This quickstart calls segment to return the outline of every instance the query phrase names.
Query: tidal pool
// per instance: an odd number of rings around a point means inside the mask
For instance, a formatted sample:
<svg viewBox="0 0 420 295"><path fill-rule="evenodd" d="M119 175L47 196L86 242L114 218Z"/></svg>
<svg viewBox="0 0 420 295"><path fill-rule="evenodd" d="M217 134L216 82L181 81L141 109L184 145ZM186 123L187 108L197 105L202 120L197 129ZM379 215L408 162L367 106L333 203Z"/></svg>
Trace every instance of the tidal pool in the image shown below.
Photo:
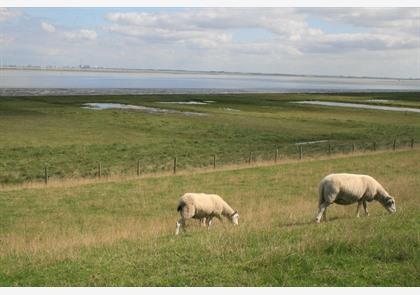
<svg viewBox="0 0 420 295"><path fill-rule="evenodd" d="M420 109L414 108L401 107L383 106L374 105L362 104L350 103L338 102L316 101L298 101L296 102L292 102L290 103L305 104L315 105L328 106L348 107L352 108L371 109L380 110L393 111L406 112L411 112L420 113Z"/></svg>
<svg viewBox="0 0 420 295"><path fill-rule="evenodd" d="M190 105L207 105L208 103L209 102L192 101L176 101L172 102L160 102L158 103L167 104L173 104Z"/></svg>
<svg viewBox="0 0 420 295"><path fill-rule="evenodd" d="M383 103L392 102L392 100L384 99L369 99L365 101L372 102L376 102Z"/></svg>
<svg viewBox="0 0 420 295"><path fill-rule="evenodd" d="M191 115L194 116L203 116L208 115L204 113L181 111L165 109L135 105L124 104L118 103L86 103L84 104L83 104L82 108L94 110L120 109L124 109L135 110L141 111L149 113L160 113L167 114L165 113L176 114L181 114L189 116Z"/></svg>
<svg viewBox="0 0 420 295"><path fill-rule="evenodd" d="M310 141L304 142L300 142L294 143L297 145L301 145L312 144L326 142L329 140L318 140L316 141Z"/></svg>

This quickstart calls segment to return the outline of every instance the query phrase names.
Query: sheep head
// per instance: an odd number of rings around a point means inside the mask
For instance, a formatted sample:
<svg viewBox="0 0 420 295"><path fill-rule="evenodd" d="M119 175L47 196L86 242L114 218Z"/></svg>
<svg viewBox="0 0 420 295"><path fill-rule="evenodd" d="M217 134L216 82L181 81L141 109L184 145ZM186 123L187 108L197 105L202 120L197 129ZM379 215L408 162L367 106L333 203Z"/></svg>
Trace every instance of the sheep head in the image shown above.
<svg viewBox="0 0 420 295"><path fill-rule="evenodd" d="M234 211L231 215L231 221L234 225L238 225L238 223L239 215L237 211Z"/></svg>
<svg viewBox="0 0 420 295"><path fill-rule="evenodd" d="M396 211L395 199L391 196L388 196L380 200L381 203L384 207L389 213L395 213Z"/></svg>

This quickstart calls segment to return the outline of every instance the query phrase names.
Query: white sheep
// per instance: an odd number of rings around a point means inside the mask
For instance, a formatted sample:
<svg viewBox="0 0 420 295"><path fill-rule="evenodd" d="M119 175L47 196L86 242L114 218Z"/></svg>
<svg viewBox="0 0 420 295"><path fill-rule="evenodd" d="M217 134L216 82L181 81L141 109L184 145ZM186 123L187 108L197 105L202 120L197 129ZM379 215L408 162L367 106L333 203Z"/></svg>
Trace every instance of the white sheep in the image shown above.
<svg viewBox="0 0 420 295"><path fill-rule="evenodd" d="M341 173L337 174L331 174L322 179L319 186L319 212L316 218L318 224L323 216L326 221L326 208L333 203L336 203L342 205L347 205L355 203L358 203L356 216L359 217L360 208L363 203L365 215L368 216L367 202L375 200L380 202L389 213L396 213L395 199L384 189L380 183L370 176L366 175Z"/></svg>
<svg viewBox="0 0 420 295"><path fill-rule="evenodd" d="M215 217L221 220L223 216L230 219L234 225L238 225L239 214L228 205L220 196L215 194L193 193L187 193L180 197L177 209L180 213L181 217L176 224L176 235L178 234L181 225L185 231L185 220L193 218L198 219L209 228L212 222L212 219Z"/></svg>

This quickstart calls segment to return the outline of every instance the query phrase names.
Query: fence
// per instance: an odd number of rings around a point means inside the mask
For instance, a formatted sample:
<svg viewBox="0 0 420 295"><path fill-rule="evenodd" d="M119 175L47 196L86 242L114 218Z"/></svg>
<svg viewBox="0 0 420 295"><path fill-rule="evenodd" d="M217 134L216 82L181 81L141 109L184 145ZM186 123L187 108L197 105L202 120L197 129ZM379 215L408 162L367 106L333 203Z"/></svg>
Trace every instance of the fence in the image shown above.
<svg viewBox="0 0 420 295"><path fill-rule="evenodd" d="M188 156L175 156L171 159L165 159L163 163L147 164L142 165L142 159L137 159L122 172L113 173L112 168L104 166L102 160L92 164L92 170L81 177L97 178L106 177L113 175L135 175L140 176L148 173L163 172L177 174L180 170L184 170L190 168L199 168L212 169L221 168L228 165L252 165L265 162L279 163L283 160L302 160L306 158L314 158L322 156L331 156L335 154L367 153L382 150L395 150L403 148L415 149L415 139L394 139L390 141L374 141L370 142L354 141L341 142L329 141L313 141L291 144L253 151L248 152L248 154L229 152L217 154L209 154L201 156L198 161L188 161ZM28 181L38 181L42 179L47 186L51 177L64 178L68 175L64 172L54 174L54 166L50 164L43 167L43 175L39 174Z"/></svg>

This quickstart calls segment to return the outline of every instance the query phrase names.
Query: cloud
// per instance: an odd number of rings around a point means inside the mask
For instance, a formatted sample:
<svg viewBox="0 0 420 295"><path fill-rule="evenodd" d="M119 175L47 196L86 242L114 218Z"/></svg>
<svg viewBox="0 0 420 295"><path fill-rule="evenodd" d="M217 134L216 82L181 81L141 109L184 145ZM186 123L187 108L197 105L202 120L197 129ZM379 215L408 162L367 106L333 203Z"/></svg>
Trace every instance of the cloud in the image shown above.
<svg viewBox="0 0 420 295"><path fill-rule="evenodd" d="M72 31L64 32L64 35L67 40L72 41L80 41L87 40L92 41L96 39L97 39L97 35L96 31L85 29L81 29L77 31Z"/></svg>
<svg viewBox="0 0 420 295"><path fill-rule="evenodd" d="M180 12L175 14L171 13L160 13L156 14L148 13L112 13L105 16L107 20L111 21L110 25L105 26L105 30L110 32L132 37L136 37L139 42L147 42L166 43L171 42L197 48L213 48L232 41L232 34L221 28L217 21L213 22L217 27L212 26L204 27L202 23L196 21L196 17L200 19L200 11L189 10L185 12Z"/></svg>
<svg viewBox="0 0 420 295"><path fill-rule="evenodd" d="M313 52L318 53L325 49L327 53L336 52L345 52L349 50L387 50L416 48L418 40L418 20L420 9L396 9L384 8L380 9L356 8L352 9L332 8L315 9L311 8L279 8L275 9L257 8L207 8L203 9L189 9L173 13L123 13L119 12L107 14L105 18L112 23L105 26L105 30L125 36L135 37L140 42L171 42L204 49L219 47L234 48L230 45L234 42L233 29L261 29L273 34L277 37L272 41L284 45L280 47L273 43L273 48L287 48L287 52L296 54ZM322 18L333 26L337 23L347 23L359 26L364 26L370 29L370 33L328 33L321 29L309 26L307 18L310 14ZM248 42L249 51L257 52L261 50L260 46Z"/></svg>
<svg viewBox="0 0 420 295"><path fill-rule="evenodd" d="M418 47L418 42L414 39L406 39L394 38L391 36L366 33L359 33L357 34L331 34L319 36L316 40L309 38L297 45L298 50L305 53L314 53L327 55L333 53L344 53L352 51L382 51L395 50L414 49Z"/></svg>
<svg viewBox="0 0 420 295"><path fill-rule="evenodd" d="M404 27L409 27L413 26L420 16L420 8L321 8L302 8L298 11L306 15L318 16L328 21L338 23L346 23L361 27L371 27L375 28L380 27L392 27L397 26L401 28Z"/></svg>
<svg viewBox="0 0 420 295"><path fill-rule="evenodd" d="M12 10L7 8L1 7L0 8L0 22L9 20L10 19L21 15L21 12L20 12L16 10Z"/></svg>
<svg viewBox="0 0 420 295"><path fill-rule="evenodd" d="M13 38L5 36L1 36L0 34L0 44L5 44L3 45L11 43L13 40Z"/></svg>
<svg viewBox="0 0 420 295"><path fill-rule="evenodd" d="M206 31L206 32L194 30L177 30L165 28L148 28L116 24L106 28L111 32L133 37L137 37L139 41L159 43L166 43L171 42L179 44L184 44L188 46L195 46L203 48L213 48L224 43L229 42L232 38L231 34L223 32L211 31Z"/></svg>
<svg viewBox="0 0 420 295"><path fill-rule="evenodd" d="M371 32L379 34L396 35L402 38L418 38L419 31L420 8L321 8L301 8L299 11L307 16L317 16L332 24L349 24L357 28L365 28L370 30Z"/></svg>
<svg viewBox="0 0 420 295"><path fill-rule="evenodd" d="M56 30L55 26L46 22L41 22L41 25L42 29L48 32L52 33L56 31Z"/></svg>
<svg viewBox="0 0 420 295"><path fill-rule="evenodd" d="M85 40L90 41L97 39L97 35L96 31L91 30L87 29L79 29L81 30L73 31L65 31L61 30L65 39L69 41L81 41ZM45 31L50 32L48 33L53 33L57 31L56 27L48 22L42 21L41 24L41 28Z"/></svg>
<svg viewBox="0 0 420 295"><path fill-rule="evenodd" d="M104 17L113 23L105 28L113 32L117 32L124 35L136 36L149 39L164 40L170 39L186 42L190 39L196 39L220 42L227 42L231 40L231 36L230 29L247 28L262 28L267 29L276 33L292 36L299 30L306 26L302 17L291 21L287 19L288 13L293 11L289 9L274 10L262 9L246 9L208 8L206 9L188 9L184 11L173 13L110 13Z"/></svg>

